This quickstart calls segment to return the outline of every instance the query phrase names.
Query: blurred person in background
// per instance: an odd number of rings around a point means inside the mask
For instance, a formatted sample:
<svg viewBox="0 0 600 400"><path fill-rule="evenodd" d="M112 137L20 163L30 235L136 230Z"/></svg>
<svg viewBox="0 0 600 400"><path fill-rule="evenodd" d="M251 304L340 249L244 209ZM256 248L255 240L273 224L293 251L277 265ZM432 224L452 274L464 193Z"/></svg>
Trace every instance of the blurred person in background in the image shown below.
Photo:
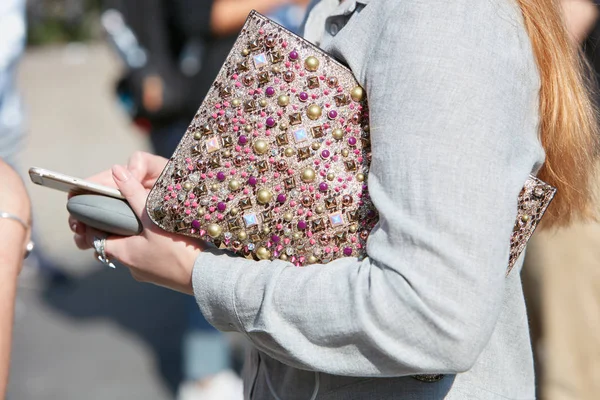
<svg viewBox="0 0 600 400"><path fill-rule="evenodd" d="M8 380L15 299L17 288L17 279L22 266L24 256L27 252L26 248L30 235L31 218L30 201L22 181L17 173L4 161L0 157L0 291L0 399L4 399Z"/></svg>
<svg viewBox="0 0 600 400"><path fill-rule="evenodd" d="M249 13L253 9L268 15L292 31L297 31L303 17L307 0L106 0L103 6L112 9L103 15L103 22L110 39L117 48L129 68L117 86L117 93L138 126L147 131L155 153L167 158L171 156L219 71ZM179 400L212 399L240 399L242 394L241 380L231 370L230 339L212 327L198 311L194 299L190 297L188 330L184 337L182 348L184 382L179 389ZM121 14L116 16L121 26L112 26L115 10ZM128 45L119 47L125 34L129 36Z"/></svg>
<svg viewBox="0 0 600 400"><path fill-rule="evenodd" d="M574 221L571 225L548 231L539 231L532 239L528 247L523 272L524 287L527 299L538 380L538 398L546 400L594 400L600 397L600 254L598 250L600 243L600 225L596 222ZM562 0L564 19L570 34L573 46L583 48L593 68L590 73L598 76L600 55L597 48L600 43L600 9L596 0ZM600 193L600 181L591 182L598 196ZM598 101L598 87L594 91Z"/></svg>

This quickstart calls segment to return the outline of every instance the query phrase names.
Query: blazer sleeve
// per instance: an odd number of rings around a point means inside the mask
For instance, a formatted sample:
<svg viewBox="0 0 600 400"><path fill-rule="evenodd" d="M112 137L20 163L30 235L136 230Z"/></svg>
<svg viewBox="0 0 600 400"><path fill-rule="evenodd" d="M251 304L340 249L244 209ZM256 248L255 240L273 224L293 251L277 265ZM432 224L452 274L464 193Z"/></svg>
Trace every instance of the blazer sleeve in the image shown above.
<svg viewBox="0 0 600 400"><path fill-rule="evenodd" d="M425 373L457 373L471 368L491 337L502 306L511 232L516 218L518 194L540 154L535 134L537 113L537 74L529 63L531 48L523 40L522 22L513 16L511 20L497 14L493 7L478 4L504 1L476 2L469 1L437 2L413 0L377 12L378 2L373 2L345 27L351 37L359 30L365 35L361 65L355 66L369 97L372 162L368 180L371 197L380 214L380 221L370 235L367 246L368 259L344 258L325 264L298 268L285 261L253 261L234 257L225 251L209 250L198 256L193 273L194 294L204 315L218 330L243 332L259 350L290 366L341 375L370 376L398 376Z"/></svg>

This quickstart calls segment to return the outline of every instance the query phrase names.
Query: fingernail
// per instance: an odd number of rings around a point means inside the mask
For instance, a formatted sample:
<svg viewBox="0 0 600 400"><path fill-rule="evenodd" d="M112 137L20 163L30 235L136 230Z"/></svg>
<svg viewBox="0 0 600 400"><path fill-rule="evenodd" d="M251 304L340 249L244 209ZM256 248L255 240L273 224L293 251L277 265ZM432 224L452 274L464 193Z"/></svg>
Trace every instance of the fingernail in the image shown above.
<svg viewBox="0 0 600 400"><path fill-rule="evenodd" d="M77 232L77 223L73 223L71 226L71 230L74 232Z"/></svg>
<svg viewBox="0 0 600 400"><path fill-rule="evenodd" d="M124 182L128 180L131 176L131 173L126 169L120 165L114 165L112 168L112 173L114 178L119 181Z"/></svg>

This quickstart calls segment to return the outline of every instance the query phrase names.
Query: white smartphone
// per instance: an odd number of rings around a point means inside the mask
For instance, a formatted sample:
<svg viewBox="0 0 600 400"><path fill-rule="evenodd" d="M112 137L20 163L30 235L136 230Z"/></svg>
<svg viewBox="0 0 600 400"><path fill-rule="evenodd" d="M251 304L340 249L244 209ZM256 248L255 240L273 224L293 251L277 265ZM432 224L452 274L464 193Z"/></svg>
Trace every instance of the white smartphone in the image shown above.
<svg viewBox="0 0 600 400"><path fill-rule="evenodd" d="M105 186L74 177L36 167L31 167L29 171L30 178L33 183L65 192L76 194L98 194L124 200L125 199L118 189Z"/></svg>

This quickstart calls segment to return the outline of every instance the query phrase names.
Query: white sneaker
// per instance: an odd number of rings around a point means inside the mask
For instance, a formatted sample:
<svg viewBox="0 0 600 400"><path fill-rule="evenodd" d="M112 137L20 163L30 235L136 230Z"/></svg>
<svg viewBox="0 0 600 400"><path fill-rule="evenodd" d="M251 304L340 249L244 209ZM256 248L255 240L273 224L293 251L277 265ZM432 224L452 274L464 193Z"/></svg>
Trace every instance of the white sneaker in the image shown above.
<svg viewBox="0 0 600 400"><path fill-rule="evenodd" d="M181 384L178 391L177 400L243 400L243 382L232 370L226 370L201 381L187 382Z"/></svg>

